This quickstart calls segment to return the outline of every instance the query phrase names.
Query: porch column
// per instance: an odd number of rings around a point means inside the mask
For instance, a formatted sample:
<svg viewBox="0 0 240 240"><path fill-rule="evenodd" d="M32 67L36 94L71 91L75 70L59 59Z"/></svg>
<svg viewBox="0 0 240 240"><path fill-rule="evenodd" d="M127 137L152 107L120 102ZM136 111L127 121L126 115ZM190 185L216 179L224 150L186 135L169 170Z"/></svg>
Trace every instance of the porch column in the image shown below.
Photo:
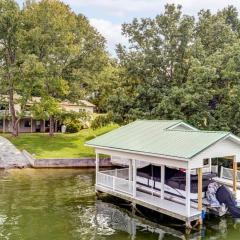
<svg viewBox="0 0 240 240"><path fill-rule="evenodd" d="M236 156L237 155L233 156L233 192L234 196L236 196L237 190L237 165Z"/></svg>
<svg viewBox="0 0 240 240"><path fill-rule="evenodd" d="M202 168L198 168L198 209L201 213L202 211ZM200 220L201 222L199 223L202 223L202 219Z"/></svg>
<svg viewBox="0 0 240 240"><path fill-rule="evenodd" d="M136 168L136 160L134 159L132 160L133 166L133 196L135 199L136 195L136 171L137 173Z"/></svg>
<svg viewBox="0 0 240 240"><path fill-rule="evenodd" d="M161 165L161 199L164 199L164 192L165 178L165 166L163 165Z"/></svg>
<svg viewBox="0 0 240 240"><path fill-rule="evenodd" d="M190 169L186 169L186 211L188 218L190 215L190 205L191 201L190 201L191 185L191 171Z"/></svg>
<svg viewBox="0 0 240 240"><path fill-rule="evenodd" d="M99 153L96 152L96 186L97 184L97 175L99 171Z"/></svg>

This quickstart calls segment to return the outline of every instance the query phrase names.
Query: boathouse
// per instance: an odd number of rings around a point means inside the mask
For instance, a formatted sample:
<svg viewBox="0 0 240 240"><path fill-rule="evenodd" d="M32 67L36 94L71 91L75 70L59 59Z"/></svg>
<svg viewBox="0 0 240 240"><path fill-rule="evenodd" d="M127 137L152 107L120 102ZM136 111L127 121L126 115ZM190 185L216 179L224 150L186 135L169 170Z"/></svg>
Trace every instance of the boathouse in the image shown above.
<svg viewBox="0 0 240 240"><path fill-rule="evenodd" d="M209 171L213 171L211 161L214 158L225 158L232 162L233 168L230 173L230 178L225 179L219 175L213 179L231 187L234 194L236 194L238 185L237 164L240 160L240 139L236 136L229 132L217 131L205 131L199 130L188 124L180 120L139 120L88 141L85 145L94 147L96 151L96 190L107 193L145 207L184 221L188 225L193 221L197 220L201 223L204 209L203 204L203 194L202 186L204 174ZM184 198L178 198L166 192L166 168L179 169L185 174ZM158 166L160 173L160 177L159 194L155 194L153 186L151 190L138 182L138 169L148 165ZM126 166L122 168L117 167L113 170L99 170L100 154L109 155L113 163L119 166ZM197 198L195 202L191 202L191 175L195 171L197 178Z"/></svg>

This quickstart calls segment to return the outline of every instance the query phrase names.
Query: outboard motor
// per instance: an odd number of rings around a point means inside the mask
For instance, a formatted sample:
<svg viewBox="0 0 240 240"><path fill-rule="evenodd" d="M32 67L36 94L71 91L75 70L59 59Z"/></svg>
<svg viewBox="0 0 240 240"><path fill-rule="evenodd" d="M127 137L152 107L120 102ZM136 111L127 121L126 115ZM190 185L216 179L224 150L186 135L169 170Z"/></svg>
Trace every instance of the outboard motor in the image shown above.
<svg viewBox="0 0 240 240"><path fill-rule="evenodd" d="M240 208L238 208L236 203L231 192L224 186L220 186L222 187L219 187L216 193L216 197L220 204L224 203L228 208L233 218L240 218Z"/></svg>

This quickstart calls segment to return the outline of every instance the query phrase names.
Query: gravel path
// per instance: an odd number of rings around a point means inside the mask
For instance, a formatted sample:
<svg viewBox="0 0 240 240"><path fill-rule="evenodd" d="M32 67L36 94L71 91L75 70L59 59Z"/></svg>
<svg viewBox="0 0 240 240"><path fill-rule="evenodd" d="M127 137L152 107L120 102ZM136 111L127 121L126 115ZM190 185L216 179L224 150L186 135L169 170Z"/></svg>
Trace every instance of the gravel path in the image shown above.
<svg viewBox="0 0 240 240"><path fill-rule="evenodd" d="M20 150L19 150L8 140L7 139L0 136L0 168L21 168L29 166L29 162L25 156L24 156Z"/></svg>

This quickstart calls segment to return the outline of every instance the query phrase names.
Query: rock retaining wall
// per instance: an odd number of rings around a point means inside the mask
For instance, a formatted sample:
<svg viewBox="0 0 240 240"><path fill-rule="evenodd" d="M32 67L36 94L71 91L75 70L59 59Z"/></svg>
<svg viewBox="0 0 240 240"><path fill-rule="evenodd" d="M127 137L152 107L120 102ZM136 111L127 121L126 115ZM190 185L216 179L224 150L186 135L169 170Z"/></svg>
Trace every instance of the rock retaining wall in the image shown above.
<svg viewBox="0 0 240 240"><path fill-rule="evenodd" d="M0 167L1 169L20 168L29 167L30 165L30 164L28 160L23 153L14 146L10 141L5 138L0 136Z"/></svg>
<svg viewBox="0 0 240 240"><path fill-rule="evenodd" d="M78 159L35 159L33 168L94 168L95 166L95 158L80 158ZM111 167L112 165L109 158L108 160L107 158L105 159L101 159L100 162L100 167Z"/></svg>

